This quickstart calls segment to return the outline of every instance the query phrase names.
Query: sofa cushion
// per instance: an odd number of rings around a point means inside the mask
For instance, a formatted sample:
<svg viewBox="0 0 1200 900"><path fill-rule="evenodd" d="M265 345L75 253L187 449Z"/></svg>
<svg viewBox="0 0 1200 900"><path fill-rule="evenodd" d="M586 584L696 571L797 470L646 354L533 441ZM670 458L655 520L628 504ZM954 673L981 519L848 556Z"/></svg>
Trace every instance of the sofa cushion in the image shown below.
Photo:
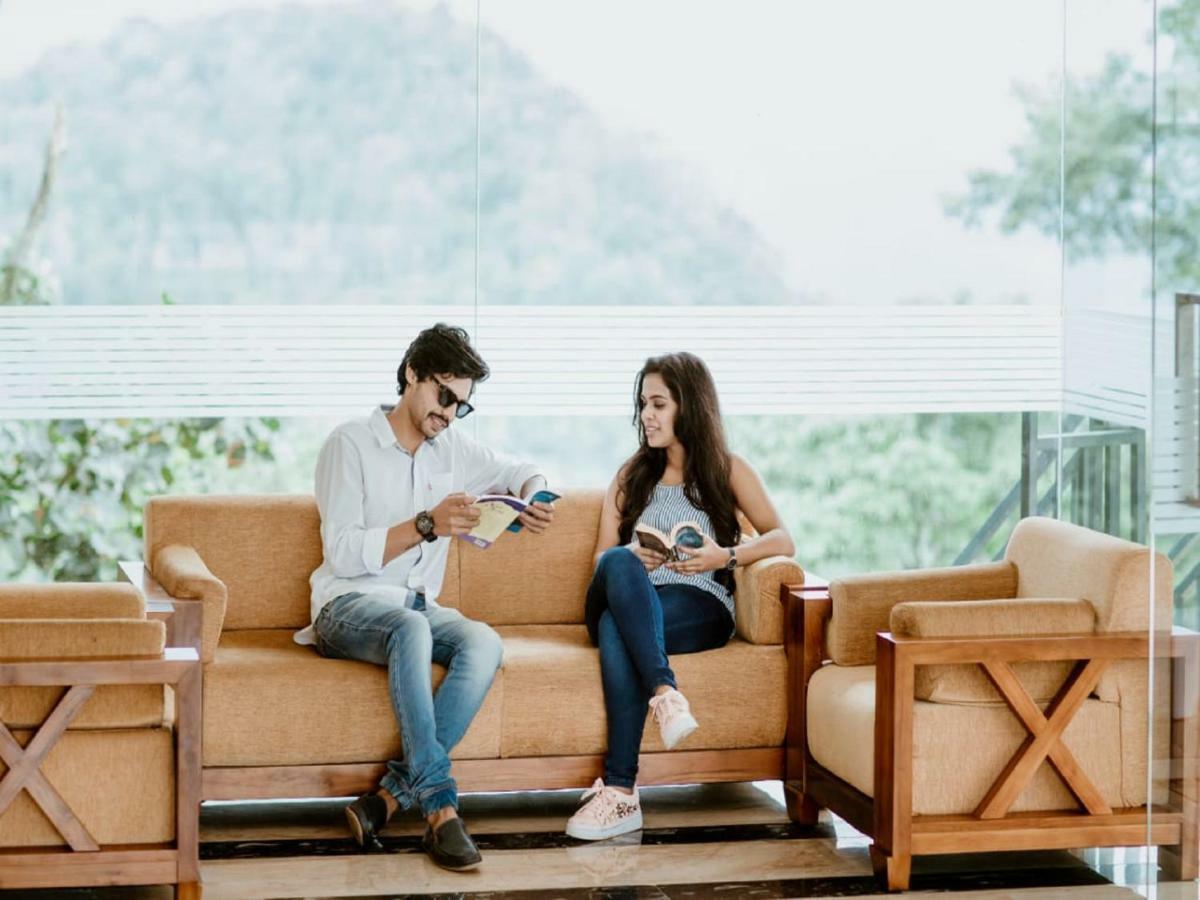
<svg viewBox="0 0 1200 900"><path fill-rule="evenodd" d="M460 598L458 607L467 617L496 625L583 623L584 619L584 599L593 569L592 560L603 497L603 491L571 491L555 504L555 519L550 531L543 535L535 535L525 529L517 535L505 534L487 550L481 550L461 542L459 557Z"/></svg>
<svg viewBox="0 0 1200 900"><path fill-rule="evenodd" d="M1006 707L960 706L914 701L913 813L923 815L972 813L1028 733ZM871 797L874 793L875 667L826 665L811 677L807 698L807 730L810 752L817 763ZM1098 700L1087 700L1065 731L1065 742L1109 805L1116 807L1128 805L1122 801L1122 748L1119 706ZM1077 808L1076 801L1047 762L1043 764L1011 809L1017 811Z"/></svg>
<svg viewBox="0 0 1200 900"><path fill-rule="evenodd" d="M585 625L531 625L497 627L504 641L504 706L501 755L507 758L537 756L596 754L606 750L606 721L598 650L589 645ZM682 690L701 726L678 746L682 749L728 749L777 746L783 744L786 727L786 658L782 645L754 645L735 639L721 649L674 656L669 660ZM649 719L642 744L643 753L664 750L656 725Z"/></svg>
<svg viewBox="0 0 1200 900"><path fill-rule="evenodd" d="M233 631L223 634L213 661L204 667L204 714L203 759L204 766L257 766L377 762L401 756L401 744L388 692L386 668L372 664L322 658L314 648L294 644L291 629ZM495 758L499 753L500 718L503 680L499 672L486 700L461 743L450 754L455 758ZM445 675L444 667L433 665L433 685L440 684Z"/></svg>

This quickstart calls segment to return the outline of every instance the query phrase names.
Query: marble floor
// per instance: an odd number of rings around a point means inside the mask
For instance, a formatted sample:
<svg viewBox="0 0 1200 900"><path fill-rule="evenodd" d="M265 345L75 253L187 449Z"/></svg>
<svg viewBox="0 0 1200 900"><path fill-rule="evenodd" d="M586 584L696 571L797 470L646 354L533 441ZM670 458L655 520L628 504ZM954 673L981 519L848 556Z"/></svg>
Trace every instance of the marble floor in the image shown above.
<svg viewBox="0 0 1200 900"><path fill-rule="evenodd" d="M878 897L863 837L837 818L824 819L813 828L788 823L778 782L646 789L643 793L645 830L605 842L584 845L562 835L563 824L573 808L579 792L543 792L465 796L461 809L484 854L484 865L470 873L449 873L432 866L418 847L422 824L415 817L395 821L385 833L386 854L362 855L346 836L341 801L207 804L202 817L202 872L205 900L276 898L476 897L482 900L508 900L519 897L572 900L709 900L713 898ZM1158 900L1200 900L1197 883L1146 886L1152 879L1152 857L1137 849L946 856L916 860L910 898L948 893L965 898L1020 898L1024 900L1149 897ZM69 891L0 891L1 900L50 897L158 900L171 894L162 888L109 889Z"/></svg>

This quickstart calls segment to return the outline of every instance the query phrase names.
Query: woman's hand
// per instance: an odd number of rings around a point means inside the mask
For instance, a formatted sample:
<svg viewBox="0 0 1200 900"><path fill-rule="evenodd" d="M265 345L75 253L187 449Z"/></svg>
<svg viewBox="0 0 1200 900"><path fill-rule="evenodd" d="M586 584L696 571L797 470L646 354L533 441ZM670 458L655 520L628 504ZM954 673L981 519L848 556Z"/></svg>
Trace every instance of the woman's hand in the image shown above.
<svg viewBox="0 0 1200 900"><path fill-rule="evenodd" d="M667 563L667 568L674 572L684 575L693 575L724 568L727 564L729 559L729 551L719 545L708 535L703 535L704 545L688 553L686 557L676 562Z"/></svg>
<svg viewBox="0 0 1200 900"><path fill-rule="evenodd" d="M651 549L647 548L635 543L630 548L642 563L648 573L653 571L658 568L666 562L666 556Z"/></svg>

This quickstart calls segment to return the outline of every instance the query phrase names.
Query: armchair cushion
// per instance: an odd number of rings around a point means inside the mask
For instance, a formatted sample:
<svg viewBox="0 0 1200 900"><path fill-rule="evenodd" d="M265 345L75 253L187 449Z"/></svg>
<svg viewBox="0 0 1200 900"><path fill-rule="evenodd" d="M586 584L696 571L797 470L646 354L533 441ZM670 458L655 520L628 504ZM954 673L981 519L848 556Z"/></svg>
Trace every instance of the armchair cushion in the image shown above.
<svg viewBox="0 0 1200 900"><path fill-rule="evenodd" d="M1068 599L1026 599L920 602L901 603L891 610L890 627L893 634L914 638L1013 637L1054 634L1088 635L1094 633L1096 614L1088 600ZM980 666L969 665L919 666L915 672L916 699L933 702L957 704L1003 704L1004 700ZM1016 663L1011 668L1036 702L1043 703L1052 699L1072 670L1073 662Z"/></svg>
<svg viewBox="0 0 1200 900"><path fill-rule="evenodd" d="M767 558L735 570L736 592L735 614L737 635L750 644L783 644L783 605L780 601L780 586L786 584L801 584L804 580L804 571L793 559L781 556Z"/></svg>
<svg viewBox="0 0 1200 900"><path fill-rule="evenodd" d="M849 666L871 665L875 660L875 634L889 630L892 607L904 601L921 601L981 600L1012 597L1016 595L1017 573L1012 563L1004 562L945 568L868 574L838 579L831 582L832 613L827 632L827 649L832 660L839 665Z"/></svg>

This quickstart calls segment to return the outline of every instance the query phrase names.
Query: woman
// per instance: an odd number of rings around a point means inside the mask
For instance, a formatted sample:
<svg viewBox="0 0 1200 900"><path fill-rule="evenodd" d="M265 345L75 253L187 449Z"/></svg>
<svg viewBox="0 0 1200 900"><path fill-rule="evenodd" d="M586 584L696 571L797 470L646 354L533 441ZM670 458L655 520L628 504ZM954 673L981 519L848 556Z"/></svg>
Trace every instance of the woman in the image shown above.
<svg viewBox="0 0 1200 900"><path fill-rule="evenodd" d="M766 557L794 554L794 546L757 474L745 460L729 451L722 426L715 386L705 363L690 353L676 353L647 360L636 380L635 398L639 448L617 473L605 496L595 553L596 567L587 595L586 616L591 641L599 646L608 725L608 742L604 778L597 779L566 826L569 836L597 841L642 828L642 817L636 783L638 756L648 705L669 750L698 726L669 666L668 654L691 653L723 646L734 633L733 570ZM633 530L641 522L668 534L677 523L697 522L704 544L673 559L638 544ZM736 512L740 509L760 536L743 542Z"/></svg>

